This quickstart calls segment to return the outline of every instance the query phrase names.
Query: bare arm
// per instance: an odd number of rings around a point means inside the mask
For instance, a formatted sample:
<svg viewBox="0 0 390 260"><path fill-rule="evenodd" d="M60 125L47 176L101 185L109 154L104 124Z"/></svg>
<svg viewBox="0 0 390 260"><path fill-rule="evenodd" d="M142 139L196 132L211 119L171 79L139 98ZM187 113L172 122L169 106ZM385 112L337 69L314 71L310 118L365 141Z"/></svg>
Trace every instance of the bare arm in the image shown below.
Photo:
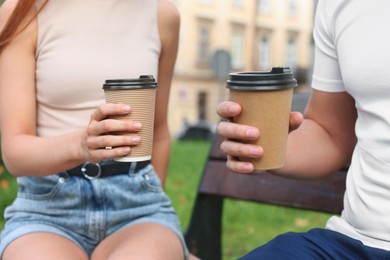
<svg viewBox="0 0 390 260"><path fill-rule="evenodd" d="M77 131L54 137L40 137L36 135L36 104L35 81L35 52L37 36L36 21L32 21L28 27L11 42L0 55L0 120L2 143L2 155L8 169L14 176L29 175L48 175L60 172L73 167L85 161L97 162L101 160L118 156L122 156L130 152L129 146L135 144L127 137L104 135L108 132L121 129L125 131L137 131L130 123L122 123L118 120L108 120L107 115L126 114L130 112L129 108L121 105L105 104L99 107L91 116L91 120L87 129ZM1 8L1 18L8 17L14 7L17 0L8 0ZM4 26L6 19L1 19L0 29ZM109 150L104 148L108 146L119 147ZM32 9L30 16L27 20L34 14Z"/></svg>
<svg viewBox="0 0 390 260"><path fill-rule="evenodd" d="M177 53L180 22L180 18L176 8L168 0L159 0L158 5L158 13L159 29L162 48L159 61L159 70L157 94L154 138L153 149L153 156L152 163L161 180L163 187L165 182L169 161L171 141L168 125L168 106L170 89Z"/></svg>
<svg viewBox="0 0 390 260"><path fill-rule="evenodd" d="M356 111L353 98L345 92L339 93L329 93L313 90L312 95L305 113L305 119L302 121L300 114L292 113L291 122L292 128L298 128L289 134L286 161L285 167L274 171L276 174L293 177L306 178L311 178L325 175L334 171L342 167L349 161L356 142L354 127L356 120ZM235 156L254 157L260 157L263 153L261 147L239 143L229 140L222 142L221 148L229 157L227 164L229 168L238 173L249 173L253 170L253 166L249 163L236 161ZM227 138L240 140L255 139L262 134L252 127L228 123L223 123L218 126L218 133ZM218 107L218 113L224 117L230 117L235 114L240 113L240 107L236 104L225 102Z"/></svg>
<svg viewBox="0 0 390 260"><path fill-rule="evenodd" d="M354 129L357 117L354 99L347 92L335 93L329 93L314 90L305 113L305 119L300 127L295 131L291 132L288 139L287 158L285 167L274 172L284 175L289 175L293 173L298 177L313 177L322 176L333 172L344 166L350 161L356 142L356 137Z"/></svg>

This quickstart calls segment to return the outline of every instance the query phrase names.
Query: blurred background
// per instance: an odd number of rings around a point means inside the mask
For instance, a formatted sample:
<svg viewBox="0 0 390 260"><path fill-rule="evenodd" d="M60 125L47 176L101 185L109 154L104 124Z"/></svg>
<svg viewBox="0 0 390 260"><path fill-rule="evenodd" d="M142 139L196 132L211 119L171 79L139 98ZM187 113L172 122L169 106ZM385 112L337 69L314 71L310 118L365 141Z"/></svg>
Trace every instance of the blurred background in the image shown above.
<svg viewBox="0 0 390 260"><path fill-rule="evenodd" d="M171 132L174 137L183 138L188 127L204 130L208 128L212 130L219 119L216 113L216 107L219 102L228 98L225 86L225 82L230 72L247 71L260 71L269 70L275 66L289 66L294 72L299 84L297 91L307 91L311 76L313 51L312 29L315 6L315 0L173 0L181 14L181 29L179 50L171 92L170 115Z"/></svg>
<svg viewBox="0 0 390 260"><path fill-rule="evenodd" d="M313 50L312 29L314 12L317 0L171 0L177 7L181 15L181 26L179 50L172 84L169 121L172 137L177 138L187 138L186 133L189 126L198 130L194 134L190 134L190 138L197 134L201 137L207 136L219 120L215 110L218 103L228 98L225 86L225 82L230 72L270 70L274 66L289 66L293 71L300 85L295 91L307 91L310 83L312 67Z"/></svg>

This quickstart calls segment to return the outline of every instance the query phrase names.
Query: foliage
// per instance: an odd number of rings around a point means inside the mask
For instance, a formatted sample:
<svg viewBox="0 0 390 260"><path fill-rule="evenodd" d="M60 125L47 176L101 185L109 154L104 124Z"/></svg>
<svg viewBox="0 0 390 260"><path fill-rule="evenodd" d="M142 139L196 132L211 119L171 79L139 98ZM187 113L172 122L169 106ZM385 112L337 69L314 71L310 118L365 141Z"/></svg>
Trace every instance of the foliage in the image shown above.
<svg viewBox="0 0 390 260"><path fill-rule="evenodd" d="M10 175L4 166L2 161L1 158L1 150L0 153L0 231L3 227L4 223L3 216L3 214L2 214L4 210L14 199L16 195L17 185L16 186L16 181L14 177Z"/></svg>

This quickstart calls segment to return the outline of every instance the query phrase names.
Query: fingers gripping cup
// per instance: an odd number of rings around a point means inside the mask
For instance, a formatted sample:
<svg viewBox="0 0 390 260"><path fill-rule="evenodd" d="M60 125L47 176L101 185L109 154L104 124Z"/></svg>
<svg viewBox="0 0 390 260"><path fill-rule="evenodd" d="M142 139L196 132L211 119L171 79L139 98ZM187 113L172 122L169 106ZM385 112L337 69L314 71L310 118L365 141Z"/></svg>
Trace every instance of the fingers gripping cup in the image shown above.
<svg viewBox="0 0 390 260"><path fill-rule="evenodd" d="M227 86L230 94L230 100L240 104L242 108L241 114L233 119L234 122L241 124L254 126L258 128L260 132L259 140L247 142L253 144L260 145L264 150L264 154L261 158L257 159L239 158L240 160L252 162L256 170L263 170L281 168L284 164L286 147L292 101L293 88L297 86L297 82L294 77L290 69L286 67L275 67L269 72L247 72L231 73L227 82Z"/></svg>
<svg viewBox="0 0 390 260"><path fill-rule="evenodd" d="M130 114L123 116L113 116L110 118L121 120L132 120L141 122L142 128L139 132L134 134L141 136L141 142L139 145L132 147L131 152L129 155L123 157L115 158L116 161L132 162L150 160L152 153L155 106L156 92L157 84L153 76L147 75L142 75L138 78L134 79L118 79L106 80L103 86L107 103L118 103L131 105L132 109ZM117 133L120 134L133 135L130 133Z"/></svg>

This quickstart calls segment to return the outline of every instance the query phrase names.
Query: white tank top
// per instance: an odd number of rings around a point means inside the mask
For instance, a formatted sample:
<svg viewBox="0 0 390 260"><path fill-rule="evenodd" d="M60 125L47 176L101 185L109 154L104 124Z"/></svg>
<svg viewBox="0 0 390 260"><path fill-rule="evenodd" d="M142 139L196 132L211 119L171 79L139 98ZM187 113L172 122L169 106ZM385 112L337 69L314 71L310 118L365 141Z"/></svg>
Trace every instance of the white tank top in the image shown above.
<svg viewBox="0 0 390 260"><path fill-rule="evenodd" d="M161 48L157 21L157 0L50 0L38 17L38 39L36 56L37 135L42 136L54 136L67 132L84 128L88 125L91 114L96 107L105 102L102 85L106 79L125 78L136 78L143 74L151 74L157 79L159 57Z"/></svg>

